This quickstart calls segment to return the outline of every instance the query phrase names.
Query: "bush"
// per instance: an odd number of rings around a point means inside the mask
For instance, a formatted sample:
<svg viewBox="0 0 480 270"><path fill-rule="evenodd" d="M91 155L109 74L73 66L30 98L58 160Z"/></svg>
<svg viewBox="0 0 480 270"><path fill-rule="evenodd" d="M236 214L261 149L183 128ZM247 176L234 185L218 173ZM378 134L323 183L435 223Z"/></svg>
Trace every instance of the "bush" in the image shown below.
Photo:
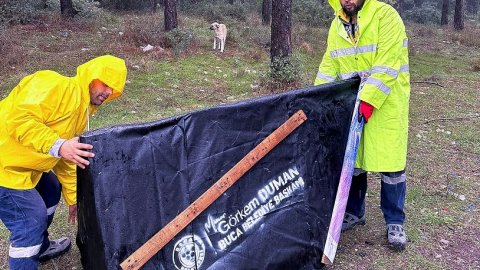
<svg viewBox="0 0 480 270"><path fill-rule="evenodd" d="M98 1L88 0L72 0L74 9L78 12L75 16L75 18L93 18L97 17L102 13L102 9L98 7L100 5ZM60 1L56 0L48 0L46 1L47 5L47 9L52 12L60 12Z"/></svg>
<svg viewBox="0 0 480 270"><path fill-rule="evenodd" d="M108 9L125 10L151 10L153 9L154 1L152 0L101 0L101 6Z"/></svg>
<svg viewBox="0 0 480 270"><path fill-rule="evenodd" d="M194 38L194 37L193 33L186 31L177 29L173 29L165 34L165 47L169 48L173 48L173 51L175 55L179 55L184 51L190 47Z"/></svg>
<svg viewBox="0 0 480 270"><path fill-rule="evenodd" d="M251 48L253 43L261 47L266 48L270 48L270 27L267 27L259 25L256 27L250 25L246 26L240 23L234 23L226 26L228 27L227 43L236 45L246 49Z"/></svg>
<svg viewBox="0 0 480 270"><path fill-rule="evenodd" d="M154 45L165 46L161 43L164 38L163 28L159 24L138 22L134 20L128 20L125 25L125 29L122 38L127 44L130 44L136 47L148 45Z"/></svg>
<svg viewBox="0 0 480 270"><path fill-rule="evenodd" d="M38 14L38 10L44 9L44 5L40 5L39 1L31 0L5 0L0 3L0 23L5 24L26 24L36 20Z"/></svg>
<svg viewBox="0 0 480 270"><path fill-rule="evenodd" d="M451 31L453 30L448 31L448 35L450 39L451 40L456 43L471 47L478 48L480 47L480 39L477 38L480 34L480 29L473 27L468 27L461 31Z"/></svg>
<svg viewBox="0 0 480 270"><path fill-rule="evenodd" d="M418 25L418 26L414 28L412 26L412 33L414 33L414 36L417 37L425 38L426 39L436 36L436 29L428 26L422 25Z"/></svg>
<svg viewBox="0 0 480 270"><path fill-rule="evenodd" d="M404 14L406 20L412 21L417 23L426 24L439 24L441 19L441 12L437 7L435 3L425 3L419 8L415 8L405 11Z"/></svg>
<svg viewBox="0 0 480 270"><path fill-rule="evenodd" d="M185 13L189 14L203 17L206 21L211 22L217 21L218 22L228 22L234 20L242 21L246 21L249 11L249 7L247 3L234 2L234 5L230 4L221 2L220 3L207 1L200 1L195 4L195 6L185 5L182 9Z"/></svg>
<svg viewBox="0 0 480 270"><path fill-rule="evenodd" d="M415 7L415 0L404 0L403 3L403 9L404 11L408 10L416 8Z"/></svg>
<svg viewBox="0 0 480 270"><path fill-rule="evenodd" d="M299 60L298 56L294 55L289 57L282 57L274 58L270 65L270 75L269 77L276 81L284 83L289 83L294 82L300 79L300 71L302 70L301 63Z"/></svg>
<svg viewBox="0 0 480 270"><path fill-rule="evenodd" d="M334 11L328 3L321 5L318 0L305 0L303 1L293 1L292 8L292 16L295 21L301 22L309 26L321 27L325 27L330 25L333 15Z"/></svg>
<svg viewBox="0 0 480 270"><path fill-rule="evenodd" d="M0 23L7 24L28 24L36 21L43 17L52 18L51 13L56 13L60 14L60 1L56 0L48 0L44 1L36 0L7 0L0 4ZM90 18L97 17L97 15L101 14L101 9L97 7L99 5L97 1L87 0L73 0L74 9L79 12L74 18Z"/></svg>
<svg viewBox="0 0 480 270"><path fill-rule="evenodd" d="M132 45L137 48L141 46L145 46L149 44L155 46L159 46L163 48L171 48L175 55L179 55L187 49L191 47L195 36L192 32L179 29L174 29L168 32L164 32L162 27L159 25L150 23L138 22L134 20L129 20L126 24L124 33L121 38L127 44Z"/></svg>

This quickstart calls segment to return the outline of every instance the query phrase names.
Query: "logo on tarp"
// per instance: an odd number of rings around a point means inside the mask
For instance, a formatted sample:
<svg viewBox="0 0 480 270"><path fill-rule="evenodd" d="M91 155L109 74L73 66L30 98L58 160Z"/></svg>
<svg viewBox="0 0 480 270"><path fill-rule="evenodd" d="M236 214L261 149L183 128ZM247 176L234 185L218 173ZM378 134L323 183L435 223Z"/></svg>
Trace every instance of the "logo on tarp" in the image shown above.
<svg viewBox="0 0 480 270"><path fill-rule="evenodd" d="M200 267L204 260L205 256L205 246L203 242L199 236L195 235L187 235L182 238L178 241L175 244L173 252L173 262L176 269L181 270L191 270L200 268Z"/></svg>
<svg viewBox="0 0 480 270"><path fill-rule="evenodd" d="M226 251L242 241L250 231L254 230L255 226L262 224L262 221L266 215L286 205L294 203L303 200L303 196L298 196L304 188L305 184L303 177L297 167L293 166L288 168L278 175L271 179L260 187L255 196L241 207L238 208L229 213L224 213L219 216L209 214L204 224L204 228L208 238L214 245L217 250Z"/></svg>

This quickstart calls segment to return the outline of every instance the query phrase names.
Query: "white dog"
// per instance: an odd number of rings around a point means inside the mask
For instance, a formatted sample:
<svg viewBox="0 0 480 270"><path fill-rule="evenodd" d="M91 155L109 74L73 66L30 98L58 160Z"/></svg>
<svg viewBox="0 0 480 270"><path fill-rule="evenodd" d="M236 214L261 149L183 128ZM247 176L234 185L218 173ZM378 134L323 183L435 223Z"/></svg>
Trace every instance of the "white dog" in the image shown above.
<svg viewBox="0 0 480 270"><path fill-rule="evenodd" d="M220 24L216 22L215 22L211 24L210 29L213 30L214 30L214 42L213 49L216 50L217 48L217 42L218 44L218 50L219 48L221 53L222 51L223 53L225 44L227 33L227 29L225 25L224 24Z"/></svg>

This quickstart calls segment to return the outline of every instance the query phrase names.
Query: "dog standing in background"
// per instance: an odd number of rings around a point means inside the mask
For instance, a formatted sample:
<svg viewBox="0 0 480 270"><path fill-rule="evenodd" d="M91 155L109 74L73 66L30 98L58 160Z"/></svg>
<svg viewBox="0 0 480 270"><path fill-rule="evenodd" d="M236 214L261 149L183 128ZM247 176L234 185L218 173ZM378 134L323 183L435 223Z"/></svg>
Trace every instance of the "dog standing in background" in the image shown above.
<svg viewBox="0 0 480 270"><path fill-rule="evenodd" d="M217 48L217 42L218 44L218 49L220 49L220 53L224 51L225 41L226 41L227 29L225 25L224 24L220 24L216 22L215 22L211 24L210 29L210 30L214 30L214 42L213 49L216 50Z"/></svg>

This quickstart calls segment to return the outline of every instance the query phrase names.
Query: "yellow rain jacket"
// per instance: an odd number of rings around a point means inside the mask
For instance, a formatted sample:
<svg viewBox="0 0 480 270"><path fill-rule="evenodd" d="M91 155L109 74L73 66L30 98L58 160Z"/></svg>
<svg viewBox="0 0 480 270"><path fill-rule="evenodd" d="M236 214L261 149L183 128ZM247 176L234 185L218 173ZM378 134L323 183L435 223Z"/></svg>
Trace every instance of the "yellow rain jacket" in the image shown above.
<svg viewBox="0 0 480 270"><path fill-rule="evenodd" d="M403 170L406 165L408 130L408 108L410 92L410 80L408 60L408 41L403 23L397 11L387 4L374 0L366 0L362 9L357 13L358 35L355 42L349 37L342 22L341 18L346 16L341 7L340 0L328 0L335 12L335 17L330 28L328 38L328 45L315 80L315 85L331 82L337 80L350 78L357 75L369 77L364 82L359 98L375 107L372 117L364 127L355 167L374 172L394 172Z"/></svg>
<svg viewBox="0 0 480 270"><path fill-rule="evenodd" d="M43 172L54 171L62 185L63 197L68 205L76 204L76 166L73 162L51 156L48 151L59 138L68 139L78 136L85 130L89 116L88 113L92 114L97 108L90 104L89 84L95 79L99 79L111 88L113 92L105 102L121 96L125 84L127 71L123 60L113 56L106 55L91 60L77 68L77 75L73 77L65 77L53 71L45 70L39 71L24 78L0 104L0 186L8 188L22 190L35 188Z"/></svg>

